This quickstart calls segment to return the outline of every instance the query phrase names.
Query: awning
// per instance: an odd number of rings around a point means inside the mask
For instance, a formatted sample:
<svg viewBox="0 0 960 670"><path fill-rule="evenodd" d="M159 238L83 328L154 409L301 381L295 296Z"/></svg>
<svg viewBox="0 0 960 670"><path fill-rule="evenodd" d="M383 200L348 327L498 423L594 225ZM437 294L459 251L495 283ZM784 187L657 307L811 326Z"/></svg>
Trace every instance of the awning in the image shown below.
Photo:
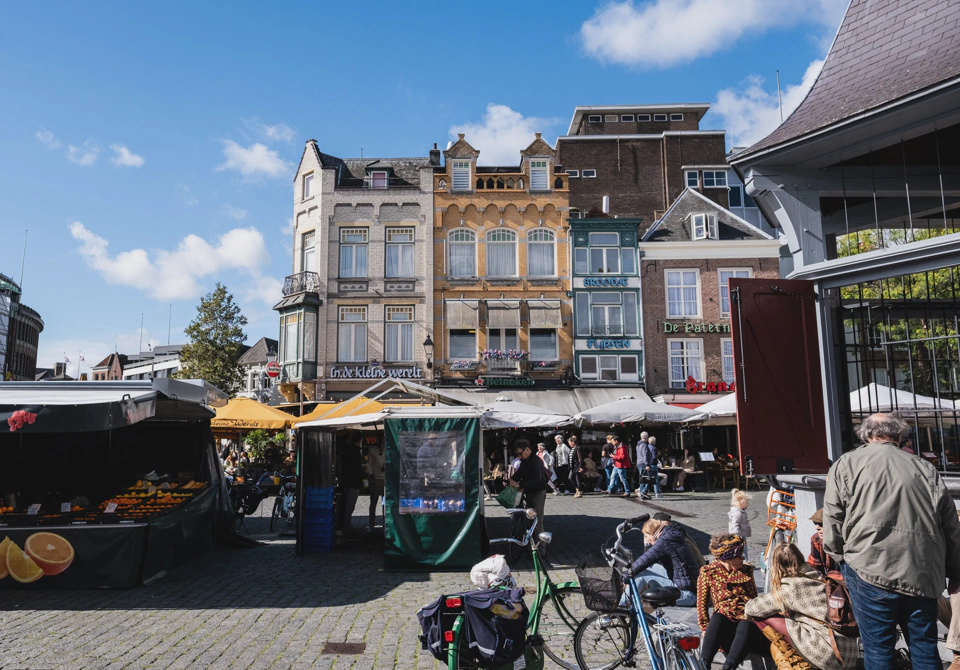
<svg viewBox="0 0 960 670"><path fill-rule="evenodd" d="M869 384L850 393L850 406L853 413L871 413L896 411L906 413L932 413L940 411L954 412L957 408L954 402L947 399L938 399L874 383Z"/></svg>
<svg viewBox="0 0 960 670"><path fill-rule="evenodd" d="M445 394L471 404L484 405L495 401L497 397L506 397L517 402L547 408L564 415L572 416L602 404L614 401L627 393L650 400L641 388L605 387L576 387L572 388L538 389L528 390L453 388L443 388Z"/></svg>
<svg viewBox="0 0 960 670"><path fill-rule="evenodd" d="M570 416L549 413L541 408L524 408L532 411L512 411L507 409L476 407L443 407L386 407L378 412L345 417L321 419L294 424L297 430L313 428L363 428L381 424L386 418L436 418L475 417L479 418L483 427L489 429L529 427L551 428L572 423Z"/></svg>
<svg viewBox="0 0 960 670"><path fill-rule="evenodd" d="M445 317L446 321L446 327L448 330L473 329L479 329L479 301L475 300L446 300L446 313Z"/></svg>
<svg viewBox="0 0 960 670"><path fill-rule="evenodd" d="M697 414L684 420L684 423L696 423L707 426L716 425L735 425L737 406L735 393L730 393L700 406L696 409Z"/></svg>
<svg viewBox="0 0 960 670"><path fill-rule="evenodd" d="M215 430L283 430L290 427L293 417L282 411L248 398L234 398L223 407L218 409L215 417L211 422L211 427Z"/></svg>
<svg viewBox="0 0 960 670"><path fill-rule="evenodd" d="M557 329L562 328L562 321L559 300L548 300L540 299L538 300L528 300L529 317L528 319L530 328L553 328Z"/></svg>
<svg viewBox="0 0 960 670"><path fill-rule="evenodd" d="M613 402L602 405L580 413L573 418L580 423L601 424L628 423L659 424L681 423L684 419L697 415L696 411L652 401L645 393L643 399L632 391Z"/></svg>
<svg viewBox="0 0 960 670"><path fill-rule="evenodd" d="M520 329L520 300L486 300L486 319L487 327L493 329L505 328Z"/></svg>
<svg viewBox="0 0 960 670"><path fill-rule="evenodd" d="M299 422L307 422L326 418L327 419L356 416L355 415L377 413L389 406L412 406L399 404L387 404L365 397L361 396L335 404L325 403L316 405L309 413L300 417Z"/></svg>

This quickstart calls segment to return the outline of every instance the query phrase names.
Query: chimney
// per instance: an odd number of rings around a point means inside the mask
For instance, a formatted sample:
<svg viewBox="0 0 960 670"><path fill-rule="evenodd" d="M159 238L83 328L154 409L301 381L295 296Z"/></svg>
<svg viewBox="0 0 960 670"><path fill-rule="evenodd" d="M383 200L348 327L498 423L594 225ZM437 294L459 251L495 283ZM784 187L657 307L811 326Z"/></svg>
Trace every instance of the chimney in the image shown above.
<svg viewBox="0 0 960 670"><path fill-rule="evenodd" d="M441 153L438 148L436 143L433 144L433 149L429 151L429 161L430 165L435 166L440 166L440 161Z"/></svg>
<svg viewBox="0 0 960 670"><path fill-rule="evenodd" d="M602 199L602 212L605 214L609 214L610 206L610 197L606 194Z"/></svg>
<svg viewBox="0 0 960 670"><path fill-rule="evenodd" d="M63 362L55 362L55 376L60 376L65 374L66 370L66 364Z"/></svg>

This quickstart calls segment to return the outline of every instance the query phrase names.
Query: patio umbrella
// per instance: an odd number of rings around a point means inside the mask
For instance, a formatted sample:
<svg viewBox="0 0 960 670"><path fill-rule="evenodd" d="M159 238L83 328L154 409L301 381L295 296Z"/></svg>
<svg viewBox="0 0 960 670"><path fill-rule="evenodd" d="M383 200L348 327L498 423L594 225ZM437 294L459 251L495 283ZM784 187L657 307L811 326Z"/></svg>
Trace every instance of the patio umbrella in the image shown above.
<svg viewBox="0 0 960 670"><path fill-rule="evenodd" d="M647 399L639 399L633 396L625 396L617 400L580 413L573 417L578 424L587 423L596 424L629 423L641 422L650 424L655 423L659 424L680 423L685 419L697 414L697 411L657 402Z"/></svg>
<svg viewBox="0 0 960 670"><path fill-rule="evenodd" d="M289 427L294 417L289 415L282 411L254 400L246 398L233 398L225 406L217 408L216 417L211 420L211 428L215 431L246 431L259 429L270 430L283 430Z"/></svg>
<svg viewBox="0 0 960 670"><path fill-rule="evenodd" d="M684 423L698 423L702 425L734 425L736 421L737 406L735 393L731 393L701 405L695 410L696 414L684 420Z"/></svg>
<svg viewBox="0 0 960 670"><path fill-rule="evenodd" d="M484 428L529 428L556 427L572 423L572 417L548 409L515 401L507 397L498 397L495 401L478 406L484 414Z"/></svg>
<svg viewBox="0 0 960 670"><path fill-rule="evenodd" d="M869 413L899 411L904 412L931 412L939 410L953 411L956 407L952 401L913 393L874 383L869 384L850 393L850 404L852 413Z"/></svg>

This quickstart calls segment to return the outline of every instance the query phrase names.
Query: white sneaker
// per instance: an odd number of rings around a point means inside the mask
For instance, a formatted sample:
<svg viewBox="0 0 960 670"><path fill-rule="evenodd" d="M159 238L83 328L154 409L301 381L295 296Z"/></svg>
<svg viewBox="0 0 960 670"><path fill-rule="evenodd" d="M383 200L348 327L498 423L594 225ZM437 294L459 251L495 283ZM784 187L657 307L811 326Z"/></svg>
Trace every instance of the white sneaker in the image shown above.
<svg viewBox="0 0 960 670"><path fill-rule="evenodd" d="M559 491L555 490L553 492L554 497L560 495Z"/></svg>
<svg viewBox="0 0 960 670"><path fill-rule="evenodd" d="M675 492L684 492L684 488L683 487L679 487L674 489Z"/></svg>
<svg viewBox="0 0 960 670"><path fill-rule="evenodd" d="M569 491L565 491L563 494L564 496L568 496L572 495Z"/></svg>
<svg viewBox="0 0 960 670"><path fill-rule="evenodd" d="M653 496L657 499L661 499L664 497L662 493L658 493Z"/></svg>

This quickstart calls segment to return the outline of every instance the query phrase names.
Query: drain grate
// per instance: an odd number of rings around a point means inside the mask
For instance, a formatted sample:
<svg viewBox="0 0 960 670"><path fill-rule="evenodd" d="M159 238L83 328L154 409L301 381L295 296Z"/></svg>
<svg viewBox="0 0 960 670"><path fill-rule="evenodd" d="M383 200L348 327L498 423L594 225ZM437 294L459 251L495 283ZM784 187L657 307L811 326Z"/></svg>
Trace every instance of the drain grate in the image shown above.
<svg viewBox="0 0 960 670"><path fill-rule="evenodd" d="M333 655L359 655L365 653L366 643L359 642L327 642L322 650L322 654Z"/></svg>

